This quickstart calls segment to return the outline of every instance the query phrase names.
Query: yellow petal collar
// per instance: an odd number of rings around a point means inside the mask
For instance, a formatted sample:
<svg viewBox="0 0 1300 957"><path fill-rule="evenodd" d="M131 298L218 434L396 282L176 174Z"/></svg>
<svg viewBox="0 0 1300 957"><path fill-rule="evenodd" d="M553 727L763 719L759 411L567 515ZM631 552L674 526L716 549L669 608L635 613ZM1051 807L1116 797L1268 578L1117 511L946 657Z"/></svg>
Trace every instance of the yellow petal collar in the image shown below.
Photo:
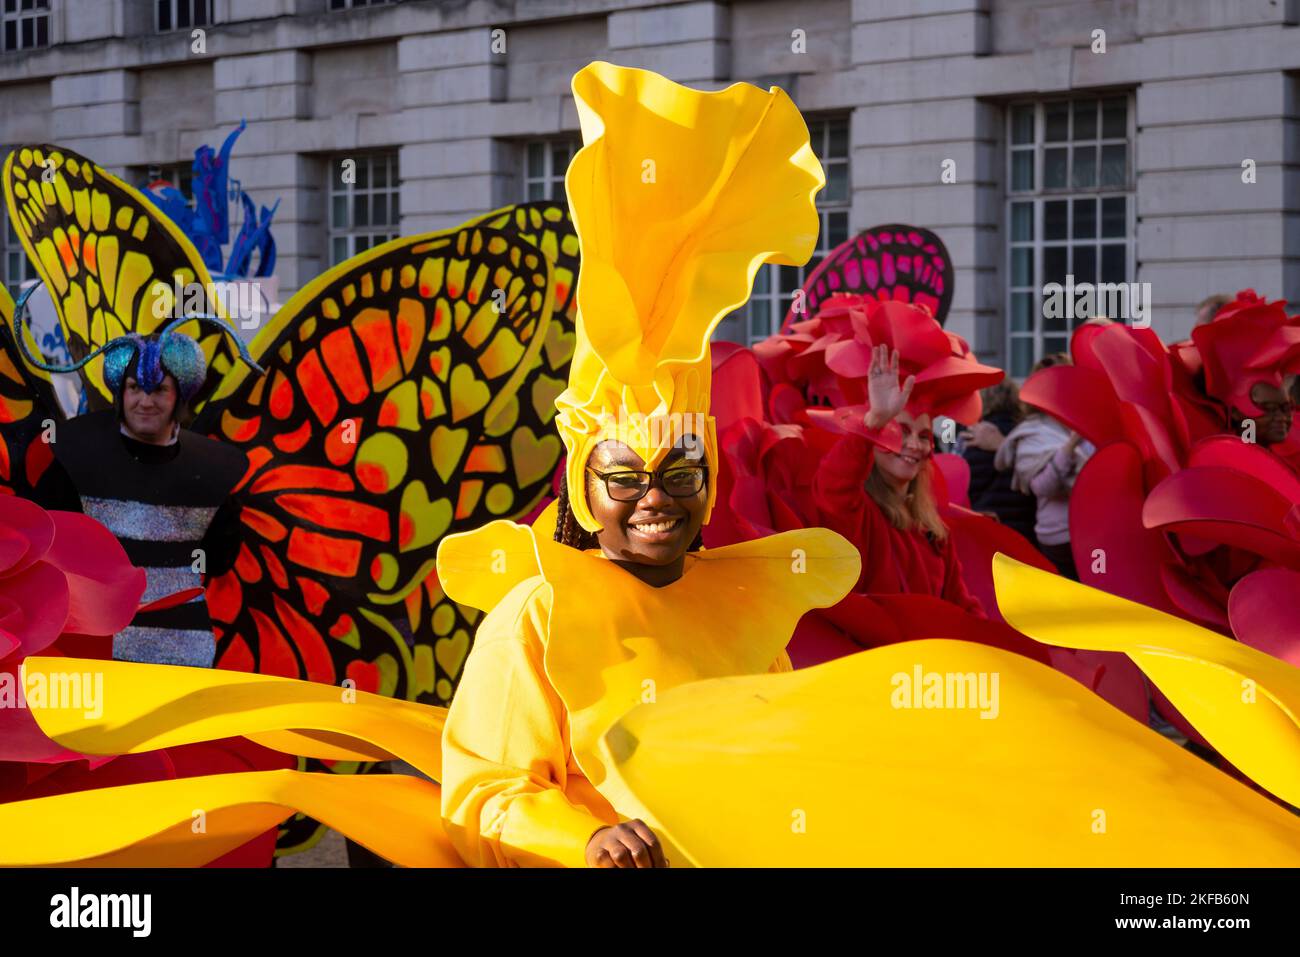
<svg viewBox="0 0 1300 957"><path fill-rule="evenodd" d="M608 782L597 748L600 737L626 711L677 685L699 679L765 672L785 648L800 617L811 609L835 605L851 588L860 573L860 554L848 540L826 529L803 529L689 555L683 577L662 588L651 587L613 562L537 536L526 526L499 520L475 531L446 537L438 550L438 573L443 589L453 600L489 611L518 584L534 577L550 586L549 625L544 659L546 673L569 713L572 750L585 775L617 809L622 795L616 782Z"/></svg>

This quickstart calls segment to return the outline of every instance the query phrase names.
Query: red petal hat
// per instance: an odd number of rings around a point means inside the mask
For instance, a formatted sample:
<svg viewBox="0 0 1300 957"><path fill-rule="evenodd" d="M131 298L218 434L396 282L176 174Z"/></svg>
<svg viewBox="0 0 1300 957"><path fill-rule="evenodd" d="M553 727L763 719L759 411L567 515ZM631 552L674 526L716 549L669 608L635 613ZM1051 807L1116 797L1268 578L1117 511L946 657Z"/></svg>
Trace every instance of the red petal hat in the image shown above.
<svg viewBox="0 0 1300 957"><path fill-rule="evenodd" d="M1250 390L1260 382L1281 387L1284 375L1300 372L1300 316L1287 316L1285 300L1270 302L1260 297L1251 289L1238 292L1236 299L1219 310L1213 321L1193 329L1192 340L1204 372L1206 393L1248 416L1260 415L1263 411L1250 400Z"/></svg>
<svg viewBox="0 0 1300 957"><path fill-rule="evenodd" d="M1004 371L978 363L965 339L942 328L926 307L853 294L836 294L825 300L814 319L794 324L788 334L773 336L753 349L773 383L786 382L802 388L811 401L835 405L840 425L864 419L869 406L867 378L873 347L884 343L900 353L900 378L915 374L917 380L907 408L914 415L949 416L964 424L979 421L982 407L978 391L1003 379Z"/></svg>

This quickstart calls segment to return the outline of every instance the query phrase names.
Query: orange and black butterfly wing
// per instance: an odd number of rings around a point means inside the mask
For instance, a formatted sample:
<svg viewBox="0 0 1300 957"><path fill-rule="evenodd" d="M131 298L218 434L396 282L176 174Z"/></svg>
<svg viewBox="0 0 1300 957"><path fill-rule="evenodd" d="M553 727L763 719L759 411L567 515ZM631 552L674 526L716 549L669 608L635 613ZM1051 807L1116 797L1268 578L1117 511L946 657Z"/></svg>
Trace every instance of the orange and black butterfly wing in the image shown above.
<svg viewBox="0 0 1300 957"><path fill-rule="evenodd" d="M524 519L550 493L562 446L553 428L554 396L563 388L572 351L576 240L564 211L539 205L501 210L451 231L398 240L368 251L316 278L284 307L250 347L268 374L260 379L239 368L222 385L195 426L244 449L252 465L240 493L245 538L234 570L209 582L208 599L218 635L218 665L339 683L348 680L361 689L439 704L450 700L479 615L445 598L432 568L440 537L499 518ZM291 822L283 846L306 846L313 842L313 823ZM564 313L554 313L558 274L564 279ZM559 265L541 252L542 242L554 243Z"/></svg>
<svg viewBox="0 0 1300 957"><path fill-rule="evenodd" d="M562 453L554 423L556 412L554 400L566 386L576 340L576 296L579 255L577 235L566 207L560 203L534 202L499 209L476 221L532 242L552 263L554 307L539 363L521 387L515 426L521 445L531 445L531 435L541 437L537 460L522 456L511 457L515 482L527 492L519 498L532 507L502 516L517 521L530 521L553 497L562 463ZM420 698L440 706L450 703L481 614L477 609L455 603L442 592L435 575L425 581L424 595L429 611L425 613L422 605L413 606L409 624L417 642L433 645L437 674L433 696ZM551 473L543 480L537 481L544 461Z"/></svg>
<svg viewBox="0 0 1300 957"><path fill-rule="evenodd" d="M540 434L519 412L526 405L519 388L541 364L551 315L551 266L533 244L488 228L473 226L401 240L371 249L314 280L287 304L252 345L267 374L237 381L198 423L247 452L251 467L240 492L244 539L234 570L210 582L207 599L219 633L219 664L333 683L351 677L360 688L413 699L433 696L437 683L433 643L415 640L441 624L427 620L427 595L437 544L444 534L524 511L542 494L559 454L558 438Z"/></svg>

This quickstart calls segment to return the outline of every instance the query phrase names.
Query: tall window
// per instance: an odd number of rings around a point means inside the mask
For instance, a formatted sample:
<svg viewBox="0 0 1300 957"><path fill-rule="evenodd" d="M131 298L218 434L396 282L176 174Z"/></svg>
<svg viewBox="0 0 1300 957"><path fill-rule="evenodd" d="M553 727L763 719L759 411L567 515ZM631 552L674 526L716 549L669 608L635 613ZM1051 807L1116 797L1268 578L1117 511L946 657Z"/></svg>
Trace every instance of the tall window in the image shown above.
<svg viewBox="0 0 1300 957"><path fill-rule="evenodd" d="M808 123L812 146L825 171L827 185L815 198L821 222L814 257L803 267L765 265L758 271L750 301L720 325L717 337L752 345L779 331L784 318L791 307L794 294L826 254L849 238L849 215L851 203L849 156L849 120L845 117L811 119Z"/></svg>
<svg viewBox="0 0 1300 957"><path fill-rule="evenodd" d="M398 154L394 151L336 156L331 159L329 238L331 264L336 265L360 252L398 237L400 229Z"/></svg>
<svg viewBox="0 0 1300 957"><path fill-rule="evenodd" d="M0 220L4 220L0 231L0 237L3 241L0 245L0 261L3 265L3 282L13 299L17 299L24 283L38 277L27 256L2 204L0 204Z"/></svg>
<svg viewBox="0 0 1300 957"><path fill-rule="evenodd" d="M581 146L581 139L571 137L563 139L535 140L524 144L525 155L523 201L558 200L562 202L566 200L564 177L569 163Z"/></svg>
<svg viewBox="0 0 1300 957"><path fill-rule="evenodd" d="M1070 333L1084 318L1053 318L1045 315L1043 288L1050 284L1083 284L1132 282L1135 274L1133 168L1134 111L1128 94L1011 105L1008 111L1007 230L1009 236L1007 319L1008 367L1012 377L1024 377L1042 355L1067 351Z"/></svg>
<svg viewBox="0 0 1300 957"><path fill-rule="evenodd" d="M156 0L156 19L158 33L195 26L205 26L212 22L211 8L212 0Z"/></svg>
<svg viewBox="0 0 1300 957"><path fill-rule="evenodd" d="M12 51L50 46L50 0L3 0L3 6L0 10L0 21L3 25L0 35L0 51Z"/></svg>
<svg viewBox="0 0 1300 957"><path fill-rule="evenodd" d="M329 0L329 8L332 10L338 10L374 6L391 3L398 2L398 0Z"/></svg>

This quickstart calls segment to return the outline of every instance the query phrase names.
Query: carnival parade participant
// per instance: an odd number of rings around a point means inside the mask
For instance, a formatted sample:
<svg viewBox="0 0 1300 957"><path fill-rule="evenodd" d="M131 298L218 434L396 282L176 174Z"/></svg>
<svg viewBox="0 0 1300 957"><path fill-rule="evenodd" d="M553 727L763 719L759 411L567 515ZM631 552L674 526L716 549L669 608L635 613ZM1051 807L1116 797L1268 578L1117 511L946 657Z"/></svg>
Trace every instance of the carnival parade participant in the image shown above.
<svg viewBox="0 0 1300 957"><path fill-rule="evenodd" d="M932 416L927 412L906 408L916 380L912 375L899 387L899 353L884 344L873 348L868 380L870 410L865 417L866 430L879 434L892 423L896 423L902 441L899 451L876 447L863 436L847 432L819 463L813 491L826 524L850 538L863 556L863 576L855 590L871 594L909 593L935 595L981 617L984 610L963 582L961 565L936 501L930 462L933 452Z"/></svg>
<svg viewBox="0 0 1300 957"><path fill-rule="evenodd" d="M1269 301L1246 289L1220 307L1210 320L1193 328L1190 342L1177 343L1170 348L1202 395L1206 406L1216 412L1222 423L1222 429L1241 435L1247 421L1251 422L1248 439L1267 448L1283 444L1291 430L1294 405L1288 393L1300 366L1300 317L1286 315L1285 301Z"/></svg>
<svg viewBox="0 0 1300 957"><path fill-rule="evenodd" d="M577 348L558 423L568 454L564 490L556 508L554 542L539 529L500 523L446 539L439 550L438 577L454 599L487 610L443 731L443 809L448 835L469 864L542 864L649 867L684 861L642 821L620 819L627 798L609 777L596 745L611 723L631 705L688 680L790 668L783 650L802 612L837 602L857 576L859 558L847 541L822 529L801 530L729 547L698 551L697 537L716 496L717 441L709 406L709 335L718 322L745 299L759 262L803 262L817 233L812 197L823 181L802 119L785 94L737 84L721 94L690 91L653 74L597 63L573 80L586 142L567 175L569 198L582 247ZM658 164L657 184L629 189L621 186L649 155ZM749 204L745 189L760 190L769 202Z"/></svg>
<svg viewBox="0 0 1300 957"><path fill-rule="evenodd" d="M994 461L995 469L1012 475L1012 489L1034 496L1036 504L1034 538L1039 548L1066 578L1078 579L1070 543L1069 516L1069 499L1075 478L1092 450L1079 434L1068 429L1052 417L1031 407L1025 417L1007 436L998 449ZM1046 357L1035 364L1034 371L1070 362L1068 355L1060 354Z"/></svg>
<svg viewBox="0 0 1300 957"><path fill-rule="evenodd" d="M836 294L821 302L817 315L753 347L768 383L766 407L760 411L772 428L798 434L810 475L799 480L792 508L801 523L830 527L854 542L863 558L863 571L854 593L877 595L916 594L938 597L980 617L986 612L964 581L956 547L941 512L947 505L948 492L934 458L934 420L941 415L972 424L980 418L980 388L1001 380L1003 372L976 362L963 339L945 331L924 306L866 296ZM728 507L744 513L746 506L734 496Z"/></svg>
<svg viewBox="0 0 1300 957"><path fill-rule="evenodd" d="M215 642L202 588L207 577L221 574L233 564L239 547L238 509L229 497L249 466L247 456L238 449L183 428L187 405L205 382L207 366L199 343L174 328L186 320L176 320L153 337L131 335L112 340L104 348L104 380L114 398L114 410L81 415L59 425L51 446L56 460L35 488L35 498L46 508L83 512L101 523L119 539L132 563L144 569L148 578L143 603L193 591L187 602L142 611L113 639L113 657L118 660L211 667L215 656ZM47 371L69 371L87 363L93 354L67 369L54 368L30 355L20 330L26 360Z"/></svg>

